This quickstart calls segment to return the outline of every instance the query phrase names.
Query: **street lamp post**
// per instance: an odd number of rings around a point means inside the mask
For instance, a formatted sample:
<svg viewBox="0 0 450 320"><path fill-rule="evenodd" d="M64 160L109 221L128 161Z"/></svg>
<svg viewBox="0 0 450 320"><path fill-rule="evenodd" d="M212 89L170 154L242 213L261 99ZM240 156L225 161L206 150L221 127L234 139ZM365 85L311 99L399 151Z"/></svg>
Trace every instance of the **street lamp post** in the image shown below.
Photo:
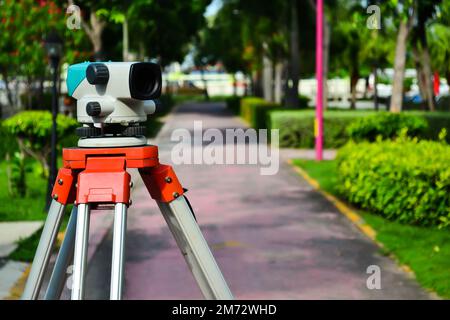
<svg viewBox="0 0 450 320"><path fill-rule="evenodd" d="M323 158L323 90L323 22L323 0L317 0L316 13L316 75L317 85L316 108L315 133L315 138L316 160L320 162Z"/></svg>
<svg viewBox="0 0 450 320"><path fill-rule="evenodd" d="M63 44L62 40L56 32L50 32L45 39L45 47L52 71L53 84L52 85L52 120L51 143L50 168L47 192L47 208L49 207L51 200L50 198L54 182L56 178L57 162L56 144L57 136L57 122L56 122L58 111L58 94L57 90L58 72L58 67L62 54Z"/></svg>

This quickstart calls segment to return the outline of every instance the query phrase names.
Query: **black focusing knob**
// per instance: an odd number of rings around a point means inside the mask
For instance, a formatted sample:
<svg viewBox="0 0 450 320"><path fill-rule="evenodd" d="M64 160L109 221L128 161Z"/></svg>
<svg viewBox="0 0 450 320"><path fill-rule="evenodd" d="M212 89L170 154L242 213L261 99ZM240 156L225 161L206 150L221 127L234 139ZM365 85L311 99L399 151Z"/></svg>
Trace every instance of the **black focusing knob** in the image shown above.
<svg viewBox="0 0 450 320"><path fill-rule="evenodd" d="M108 83L109 77L109 72L108 68L105 64L99 63L92 63L87 67L86 72L86 77L88 81L91 85L106 84Z"/></svg>
<svg viewBox="0 0 450 320"><path fill-rule="evenodd" d="M88 102L86 106L86 111L89 116L94 116L92 117L99 116L101 113L101 107L99 103L97 102Z"/></svg>

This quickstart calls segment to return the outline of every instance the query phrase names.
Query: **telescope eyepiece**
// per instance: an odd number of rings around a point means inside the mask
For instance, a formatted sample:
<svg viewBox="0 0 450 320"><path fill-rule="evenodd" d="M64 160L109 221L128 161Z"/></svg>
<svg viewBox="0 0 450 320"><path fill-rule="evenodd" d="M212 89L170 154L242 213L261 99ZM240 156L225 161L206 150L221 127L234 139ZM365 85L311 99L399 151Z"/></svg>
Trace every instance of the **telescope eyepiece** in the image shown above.
<svg viewBox="0 0 450 320"><path fill-rule="evenodd" d="M105 64L101 63L92 63L87 67L86 72L86 77L88 82L92 85L97 85L99 84L104 85L108 83L109 79L109 72L108 68Z"/></svg>

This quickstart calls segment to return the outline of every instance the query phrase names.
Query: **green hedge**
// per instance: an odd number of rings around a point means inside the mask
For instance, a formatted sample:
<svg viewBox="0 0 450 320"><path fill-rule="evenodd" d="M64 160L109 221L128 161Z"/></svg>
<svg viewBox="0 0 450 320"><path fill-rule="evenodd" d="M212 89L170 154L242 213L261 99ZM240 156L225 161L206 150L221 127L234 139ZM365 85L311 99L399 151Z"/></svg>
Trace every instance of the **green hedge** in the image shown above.
<svg viewBox="0 0 450 320"><path fill-rule="evenodd" d="M409 224L446 227L450 225L450 146L441 142L409 140L402 138L394 141L389 140L372 143L366 142L357 144L352 142L340 150L337 157L338 169L338 189L350 202L390 219Z"/></svg>
<svg viewBox="0 0 450 320"><path fill-rule="evenodd" d="M365 140L370 141L375 141L379 136L383 139L392 139L399 136L400 132L405 128L408 128L407 135L413 137L423 137L427 131L428 127L428 123L422 116L402 113L381 112L376 114L354 120L347 129L349 137L356 141L361 141Z"/></svg>
<svg viewBox="0 0 450 320"><path fill-rule="evenodd" d="M280 147L307 148L314 147L314 128L315 110L305 110L303 111L277 111L271 113L271 129L280 129ZM375 113L371 111L326 111L324 114L324 144L325 148L336 148L345 144L349 139L346 128L355 120Z"/></svg>
<svg viewBox="0 0 450 320"><path fill-rule="evenodd" d="M308 110L288 111L284 110L280 111L271 112L270 117L270 128L280 130L280 147L305 148L310 148L314 146L314 128L315 110ZM439 140L439 134L444 127L447 131L446 141L450 142L450 113L442 112L405 112L399 116L402 121L392 121L396 123L396 130L391 130L394 134L386 134L387 130L381 127L377 132L384 137L395 137L398 133L397 129L402 128L402 124L413 125L414 129L409 128L411 135L417 135L422 138L434 140ZM372 123L372 120L361 120L373 115L374 119L378 119L375 111L366 111L330 110L324 112L324 144L326 148L337 148L343 146L346 142L350 140L350 134L347 127L351 127L353 122L364 123ZM425 130L426 123L420 119L425 119L428 125ZM368 130L369 136L373 136L370 130ZM388 113L380 112L381 116ZM380 122L387 122L383 120Z"/></svg>
<svg viewBox="0 0 450 320"><path fill-rule="evenodd" d="M240 115L241 113L241 104L242 106L241 100L245 100L243 104L254 103L259 104L259 103L272 105L276 105L278 104L268 102L261 98L255 97L246 97L234 96L230 96L225 98L226 105L228 109L232 111L235 114ZM303 96L301 95L297 98L299 98L299 104L298 109L304 109L308 108L308 105L310 100L307 96ZM281 104L279 107L282 108Z"/></svg>
<svg viewBox="0 0 450 320"><path fill-rule="evenodd" d="M249 97L241 99L240 104L240 114L243 119L248 122L250 126L256 129L265 129L270 127L269 122L268 116L270 111L279 110L283 108L280 105L268 102L261 98L255 97Z"/></svg>

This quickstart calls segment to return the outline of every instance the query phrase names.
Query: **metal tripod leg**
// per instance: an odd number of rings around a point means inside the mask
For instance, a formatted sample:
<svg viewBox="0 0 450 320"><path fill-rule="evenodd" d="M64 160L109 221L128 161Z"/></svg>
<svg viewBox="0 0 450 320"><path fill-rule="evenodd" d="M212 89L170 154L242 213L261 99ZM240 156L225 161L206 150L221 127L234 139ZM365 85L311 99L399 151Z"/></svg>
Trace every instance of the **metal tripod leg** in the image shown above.
<svg viewBox="0 0 450 320"><path fill-rule="evenodd" d="M75 238L76 233L77 213L77 206L73 206L73 207L66 230L64 238L59 251L44 299L49 300L54 300L59 299L63 290L66 278L67 273L67 269L73 259Z"/></svg>
<svg viewBox="0 0 450 320"><path fill-rule="evenodd" d="M194 218L193 213L184 196L181 196L176 199L168 203L158 202L159 207L174 237L202 292L206 299L221 299L219 300L233 299L233 296L202 234Z"/></svg>
<svg viewBox="0 0 450 320"><path fill-rule="evenodd" d="M48 215L45 223L35 255L22 297L23 300L34 300L38 298L43 279L54 245L55 240L60 227L65 207L66 206L54 200L53 200L49 209Z"/></svg>
<svg viewBox="0 0 450 320"><path fill-rule="evenodd" d="M78 214L77 218L75 242L74 255L73 282L72 286L71 299L74 300L82 300L84 296L85 283L87 264L88 243L89 235L89 217L90 213L88 204L78 204Z"/></svg>
<svg viewBox="0 0 450 320"><path fill-rule="evenodd" d="M112 260L111 278L110 297L111 300L121 300L122 298L124 278L125 251L125 247L127 219L127 206L122 203L118 203L115 205L114 220L114 232L113 237Z"/></svg>

